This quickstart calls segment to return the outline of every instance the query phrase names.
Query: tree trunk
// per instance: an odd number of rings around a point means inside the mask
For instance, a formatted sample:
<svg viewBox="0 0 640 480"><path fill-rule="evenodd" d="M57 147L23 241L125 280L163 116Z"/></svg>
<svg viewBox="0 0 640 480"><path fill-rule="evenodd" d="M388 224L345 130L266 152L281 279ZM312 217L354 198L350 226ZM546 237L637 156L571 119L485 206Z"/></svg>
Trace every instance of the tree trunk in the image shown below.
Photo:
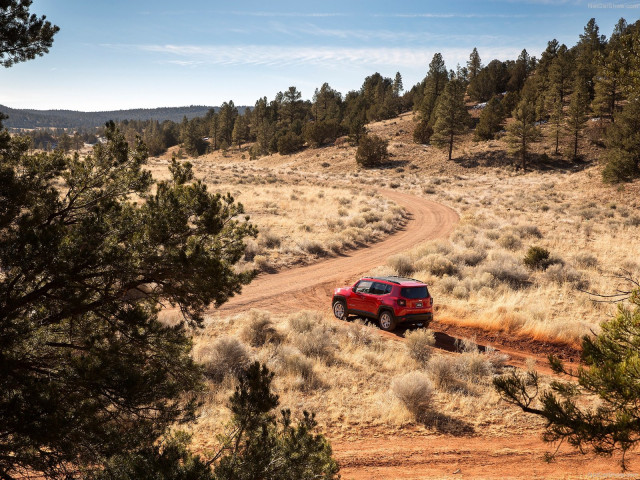
<svg viewBox="0 0 640 480"><path fill-rule="evenodd" d="M451 160L452 158L452 151L454 138L454 134L452 132L450 135L450 139L449 152L448 159Z"/></svg>

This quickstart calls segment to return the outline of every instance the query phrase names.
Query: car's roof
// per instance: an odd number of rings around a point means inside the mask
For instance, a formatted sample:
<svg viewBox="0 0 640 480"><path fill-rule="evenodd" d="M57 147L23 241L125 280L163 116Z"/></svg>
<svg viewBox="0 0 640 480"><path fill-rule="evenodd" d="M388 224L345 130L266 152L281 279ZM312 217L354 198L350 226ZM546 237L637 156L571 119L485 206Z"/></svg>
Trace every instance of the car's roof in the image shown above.
<svg viewBox="0 0 640 480"><path fill-rule="evenodd" d="M367 279L383 281L387 282L401 285L406 286L421 286L425 285L425 283L415 279L405 277L395 276L382 276L380 277L363 277Z"/></svg>

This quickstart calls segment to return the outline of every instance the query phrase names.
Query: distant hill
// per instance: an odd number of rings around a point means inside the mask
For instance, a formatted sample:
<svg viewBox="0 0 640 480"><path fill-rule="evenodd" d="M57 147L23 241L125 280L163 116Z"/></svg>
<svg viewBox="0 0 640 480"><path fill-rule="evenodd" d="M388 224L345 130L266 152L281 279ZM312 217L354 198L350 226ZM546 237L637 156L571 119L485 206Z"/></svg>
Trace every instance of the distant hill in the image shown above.
<svg viewBox="0 0 640 480"><path fill-rule="evenodd" d="M86 112L67 110L49 110L15 109L0 105L0 111L10 117L3 122L7 128L25 128L29 129L38 128L92 128L101 126L110 120L116 121L131 120L157 120L161 122L165 120L180 122L185 115L188 119L204 116L213 107L217 112L219 107L201 106L171 107L165 107L146 109L135 109L97 112ZM238 107L240 114L244 111L245 107Z"/></svg>

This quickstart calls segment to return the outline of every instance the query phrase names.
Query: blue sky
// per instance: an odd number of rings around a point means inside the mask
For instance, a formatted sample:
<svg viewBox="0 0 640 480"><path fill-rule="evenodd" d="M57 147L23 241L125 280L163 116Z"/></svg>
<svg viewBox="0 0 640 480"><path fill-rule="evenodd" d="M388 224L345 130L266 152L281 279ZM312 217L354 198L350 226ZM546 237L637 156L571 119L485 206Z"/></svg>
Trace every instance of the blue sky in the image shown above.
<svg viewBox="0 0 640 480"><path fill-rule="evenodd" d="M523 48L538 57L552 38L573 46L587 21L594 16L602 34L609 36L620 16L632 24L640 14L640 2L477 0L454 1L327 0L318 2L268 0L227 2L196 0L34 0L31 10L46 17L61 28L48 55L0 71L0 104L15 108L98 110L193 105L217 105L232 99L236 105L253 105L258 97L273 98L276 93L294 84L307 99L325 81L342 93L359 88L367 75L377 72L392 78L398 70L407 89L423 78L433 54L441 51L449 69L466 62L473 47L477 47L484 65L493 59L515 59Z"/></svg>

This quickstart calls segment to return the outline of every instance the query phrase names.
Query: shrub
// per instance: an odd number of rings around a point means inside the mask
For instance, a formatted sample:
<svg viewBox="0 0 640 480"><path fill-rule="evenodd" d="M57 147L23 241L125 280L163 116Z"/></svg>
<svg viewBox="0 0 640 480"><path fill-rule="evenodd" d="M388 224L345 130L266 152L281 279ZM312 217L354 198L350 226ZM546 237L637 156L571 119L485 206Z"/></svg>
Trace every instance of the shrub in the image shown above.
<svg viewBox="0 0 640 480"><path fill-rule="evenodd" d="M282 340L282 335L278 332L270 318L270 312L253 309L249 313L249 322L244 328L241 333L241 338L253 347L260 347L267 343L279 344Z"/></svg>
<svg viewBox="0 0 640 480"><path fill-rule="evenodd" d="M260 232L260 243L266 247L271 249L280 247L281 243L281 239L278 235L274 233L269 230L264 230Z"/></svg>
<svg viewBox="0 0 640 480"><path fill-rule="evenodd" d="M413 132L413 139L415 143L424 144L429 143L430 139L433 134L433 128L428 121L422 120L417 122Z"/></svg>
<svg viewBox="0 0 640 480"><path fill-rule="evenodd" d="M579 266L586 268L593 268L598 265L598 261L596 257L590 254L586 253L578 253L575 258L575 263Z"/></svg>
<svg viewBox="0 0 640 480"><path fill-rule="evenodd" d="M514 231L518 232L522 238L529 237L542 238L542 234L539 229L536 225L528 224L520 225L514 227Z"/></svg>
<svg viewBox="0 0 640 480"><path fill-rule="evenodd" d="M322 243L317 240L313 239L302 239L298 244L301 249L306 252L313 255L321 256L325 256L327 253Z"/></svg>
<svg viewBox="0 0 640 480"><path fill-rule="evenodd" d="M420 329L418 330L410 331L405 334L405 345L408 351L410 357L417 361L420 365L425 366L431 357L432 352L432 348L435 344L435 338L432 330Z"/></svg>
<svg viewBox="0 0 640 480"><path fill-rule="evenodd" d="M379 166L388 159L387 141L375 135L365 135L360 140L356 153L356 161L359 166L366 168L371 168Z"/></svg>
<svg viewBox="0 0 640 480"><path fill-rule="evenodd" d="M436 276L453 275L457 273L457 268L450 259L438 254L429 254L428 256L416 262L416 270L425 270Z"/></svg>
<svg viewBox="0 0 640 480"><path fill-rule="evenodd" d="M424 417L431 403L433 392L433 387L427 375L421 372L413 371L399 377L394 378L391 385L391 389L393 393L418 420Z"/></svg>
<svg viewBox="0 0 640 480"><path fill-rule="evenodd" d="M233 337L221 337L215 341L212 345L207 345L200 348L197 355L197 359L203 364L205 376L215 382L220 383L227 376L236 376L245 368L250 364L250 358L247 349L241 341Z"/></svg>
<svg viewBox="0 0 640 480"><path fill-rule="evenodd" d="M318 312L303 310L290 316L288 322L290 329L295 332L299 333L303 333L311 331L317 325L322 322L322 315Z"/></svg>
<svg viewBox="0 0 640 480"><path fill-rule="evenodd" d="M279 353L278 363L283 372L290 375L298 376L308 388L312 386L316 383L316 376L313 367L313 361L301 354L293 348L289 347L282 349Z"/></svg>
<svg viewBox="0 0 640 480"><path fill-rule="evenodd" d="M549 267L545 272L545 277L549 280L558 284L569 283L581 289L587 288L589 283L588 280L583 277L582 273L570 267L568 267L562 264L556 264Z"/></svg>
<svg viewBox="0 0 640 480"><path fill-rule="evenodd" d="M332 337L327 330L320 325L318 325L311 330L304 333L295 334L292 340L295 345L305 356L326 359L332 358L336 345Z"/></svg>
<svg viewBox="0 0 640 480"><path fill-rule="evenodd" d="M426 366L426 370L434 384L439 389L449 390L459 386L460 382L457 376L455 364L452 358L448 356L439 355L431 357Z"/></svg>
<svg viewBox="0 0 640 480"><path fill-rule="evenodd" d="M547 268L549 264L550 252L546 249L542 247L536 246L531 246L528 250L524 257L523 261L524 265L533 270L543 270Z"/></svg>
<svg viewBox="0 0 640 480"><path fill-rule="evenodd" d="M357 319L350 324L347 330L347 337L350 342L354 345L359 345L357 346L366 345L370 345L377 341L378 339L377 335L373 332L371 327L370 327L365 324L361 320Z"/></svg>
<svg viewBox="0 0 640 480"><path fill-rule="evenodd" d="M522 244L521 240L512 234L506 233L499 237L498 240L499 245L504 248L510 250L517 250L521 248Z"/></svg>
<svg viewBox="0 0 640 480"><path fill-rule="evenodd" d="M521 288L529 279L529 275L526 269L513 257L507 254L508 255L493 255L492 260L484 264L483 271L488 273L493 276L494 281L510 285L514 288Z"/></svg>
<svg viewBox="0 0 640 480"><path fill-rule="evenodd" d="M389 257L387 264L393 268L399 276L410 276L414 271L414 267L412 262L408 256L400 254Z"/></svg>

